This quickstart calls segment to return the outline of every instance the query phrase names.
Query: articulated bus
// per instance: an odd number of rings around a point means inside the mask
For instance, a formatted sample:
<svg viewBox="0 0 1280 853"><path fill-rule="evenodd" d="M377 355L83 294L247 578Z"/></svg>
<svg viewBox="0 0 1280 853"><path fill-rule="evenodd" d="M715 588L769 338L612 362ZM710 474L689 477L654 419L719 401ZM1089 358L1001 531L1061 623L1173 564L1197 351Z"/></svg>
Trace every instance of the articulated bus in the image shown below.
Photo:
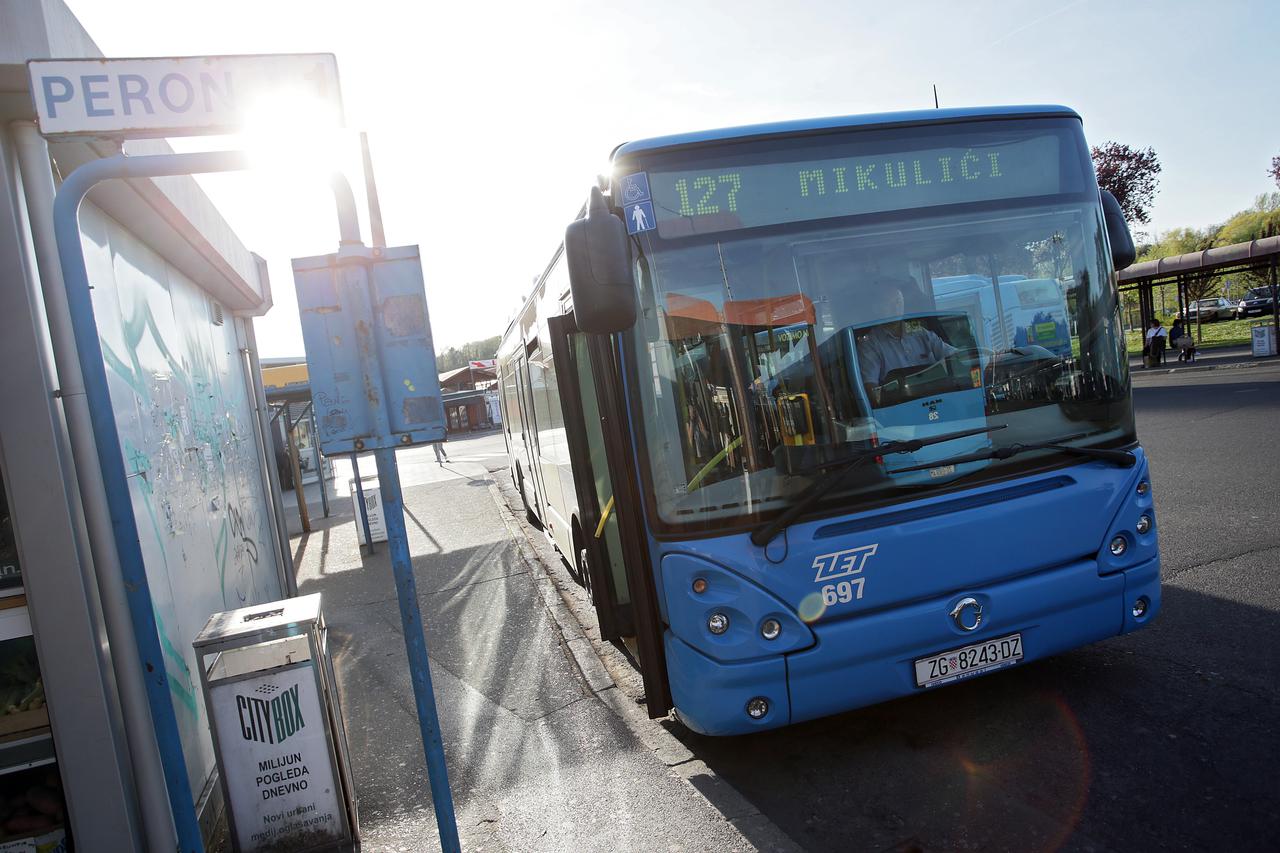
<svg viewBox="0 0 1280 853"><path fill-rule="evenodd" d="M1160 566L1148 464L1136 435L1114 270L1133 262L1134 246L1115 199L1098 187L1078 114L1064 107L1044 106L902 113L763 125L642 140L621 145L500 345L499 362L511 470L531 521L544 529L593 599L603 635L633 649L652 717L674 714L694 732L730 735L777 727L924 691L1030 662L1145 626L1160 609Z"/></svg>

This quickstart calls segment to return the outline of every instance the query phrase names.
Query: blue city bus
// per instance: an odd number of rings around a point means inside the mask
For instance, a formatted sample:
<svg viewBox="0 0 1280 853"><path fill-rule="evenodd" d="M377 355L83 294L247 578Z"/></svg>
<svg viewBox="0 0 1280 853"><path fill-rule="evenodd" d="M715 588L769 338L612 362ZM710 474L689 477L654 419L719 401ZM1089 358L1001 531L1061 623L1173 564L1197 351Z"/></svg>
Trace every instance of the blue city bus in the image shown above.
<svg viewBox="0 0 1280 853"><path fill-rule="evenodd" d="M1133 244L1115 199L1098 187L1079 116L1065 107L1037 106L900 113L761 125L641 140L621 145L498 350L504 419L513 476L531 522L544 530L594 601L603 637L624 644L637 662L651 716L674 715L696 733L734 735L796 723L992 673L1143 627L1160 609L1160 570L1148 462L1137 440L1114 270L1133 262Z"/></svg>

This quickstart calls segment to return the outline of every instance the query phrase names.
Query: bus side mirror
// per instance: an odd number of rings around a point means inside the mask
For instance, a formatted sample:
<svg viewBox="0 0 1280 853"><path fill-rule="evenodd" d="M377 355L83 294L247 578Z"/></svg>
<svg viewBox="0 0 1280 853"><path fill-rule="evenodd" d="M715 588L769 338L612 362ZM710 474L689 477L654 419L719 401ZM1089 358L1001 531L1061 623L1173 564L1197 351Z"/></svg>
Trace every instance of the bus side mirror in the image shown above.
<svg viewBox="0 0 1280 853"><path fill-rule="evenodd" d="M1116 271L1121 270L1133 264L1136 258L1136 249L1130 232L1117 199L1108 190L1101 190L1101 197L1108 237L1113 257L1113 265Z"/></svg>
<svg viewBox="0 0 1280 853"><path fill-rule="evenodd" d="M576 324L582 332L598 334L610 334L628 329L634 325L637 313L635 286L630 264L626 229L623 221L610 212L598 187L592 187L585 217L570 224L565 233L565 249Z"/></svg>

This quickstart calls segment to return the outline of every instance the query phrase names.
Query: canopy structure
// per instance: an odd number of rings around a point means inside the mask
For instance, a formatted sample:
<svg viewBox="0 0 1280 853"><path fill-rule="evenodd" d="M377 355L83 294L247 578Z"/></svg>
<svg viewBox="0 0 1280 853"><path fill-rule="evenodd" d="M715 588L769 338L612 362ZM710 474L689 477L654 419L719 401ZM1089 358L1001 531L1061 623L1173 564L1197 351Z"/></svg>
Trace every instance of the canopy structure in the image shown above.
<svg viewBox="0 0 1280 853"><path fill-rule="evenodd" d="M1152 289L1158 285L1176 284L1177 289L1179 314L1185 317L1189 306L1188 284L1207 277L1246 272L1266 273L1275 299L1277 284L1277 269L1280 264L1280 236L1269 237L1131 265L1119 273L1119 291L1137 290L1144 329L1155 316L1152 297ZM1273 315L1273 322L1280 322L1280 311Z"/></svg>

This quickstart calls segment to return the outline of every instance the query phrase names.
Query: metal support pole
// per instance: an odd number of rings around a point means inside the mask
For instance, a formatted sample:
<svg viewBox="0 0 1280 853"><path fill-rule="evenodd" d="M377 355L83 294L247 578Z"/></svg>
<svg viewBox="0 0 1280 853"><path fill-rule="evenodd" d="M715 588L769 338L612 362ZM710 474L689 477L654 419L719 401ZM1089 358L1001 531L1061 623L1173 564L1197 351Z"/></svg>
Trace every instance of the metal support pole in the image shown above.
<svg viewBox="0 0 1280 853"><path fill-rule="evenodd" d="M325 475L325 457L320 451L318 442L313 442L313 452L321 490L321 497L323 517L329 519L331 512L328 491L327 479ZM314 437L318 435L313 408L310 415L311 433Z"/></svg>
<svg viewBox="0 0 1280 853"><path fill-rule="evenodd" d="M272 528L278 545L281 570L282 593L287 597L298 596L296 573L291 550L287 522L282 500L279 476L272 437L272 423L275 417L267 413L270 409L262 382L262 370L259 358L253 319L245 318L244 325L255 396L257 401L266 469L273 511Z"/></svg>
<svg viewBox="0 0 1280 853"><path fill-rule="evenodd" d="M289 420L287 409L284 414L284 420L288 453L290 461L296 499L302 531L308 533L312 532L304 487L302 481L297 447L293 432L294 423Z"/></svg>
<svg viewBox="0 0 1280 853"><path fill-rule="evenodd" d="M1280 300L1278 300L1277 287L1277 258L1273 255L1270 266L1270 286L1272 303L1273 323L1273 331L1277 355L1280 355Z"/></svg>
<svg viewBox="0 0 1280 853"><path fill-rule="evenodd" d="M378 449L375 454L392 568L397 590L403 631L438 829L443 853L458 853L460 846L429 667L429 660L407 540L402 493L394 449Z"/></svg>
<svg viewBox="0 0 1280 853"><path fill-rule="evenodd" d="M385 247L386 243L381 212L374 174L367 133L362 131L360 135L363 163L363 167L368 207L371 238L373 247Z"/></svg>
<svg viewBox="0 0 1280 853"><path fill-rule="evenodd" d="M248 167L247 156L237 151L128 158L122 155L82 164L65 179L56 196L53 213L54 230L83 389L63 389L64 406L86 405L97 456L95 461L76 453L77 469L84 475L92 462L98 463L138 656L141 660L148 704L180 852L203 851L203 842L174 709L129 485L107 379L82 246L78 218L79 207L90 189L104 179L238 170Z"/></svg>
<svg viewBox="0 0 1280 853"><path fill-rule="evenodd" d="M361 523L364 535L364 539L371 556L375 551L375 545L372 539L369 523L358 459L359 454L353 452L351 459Z"/></svg>

